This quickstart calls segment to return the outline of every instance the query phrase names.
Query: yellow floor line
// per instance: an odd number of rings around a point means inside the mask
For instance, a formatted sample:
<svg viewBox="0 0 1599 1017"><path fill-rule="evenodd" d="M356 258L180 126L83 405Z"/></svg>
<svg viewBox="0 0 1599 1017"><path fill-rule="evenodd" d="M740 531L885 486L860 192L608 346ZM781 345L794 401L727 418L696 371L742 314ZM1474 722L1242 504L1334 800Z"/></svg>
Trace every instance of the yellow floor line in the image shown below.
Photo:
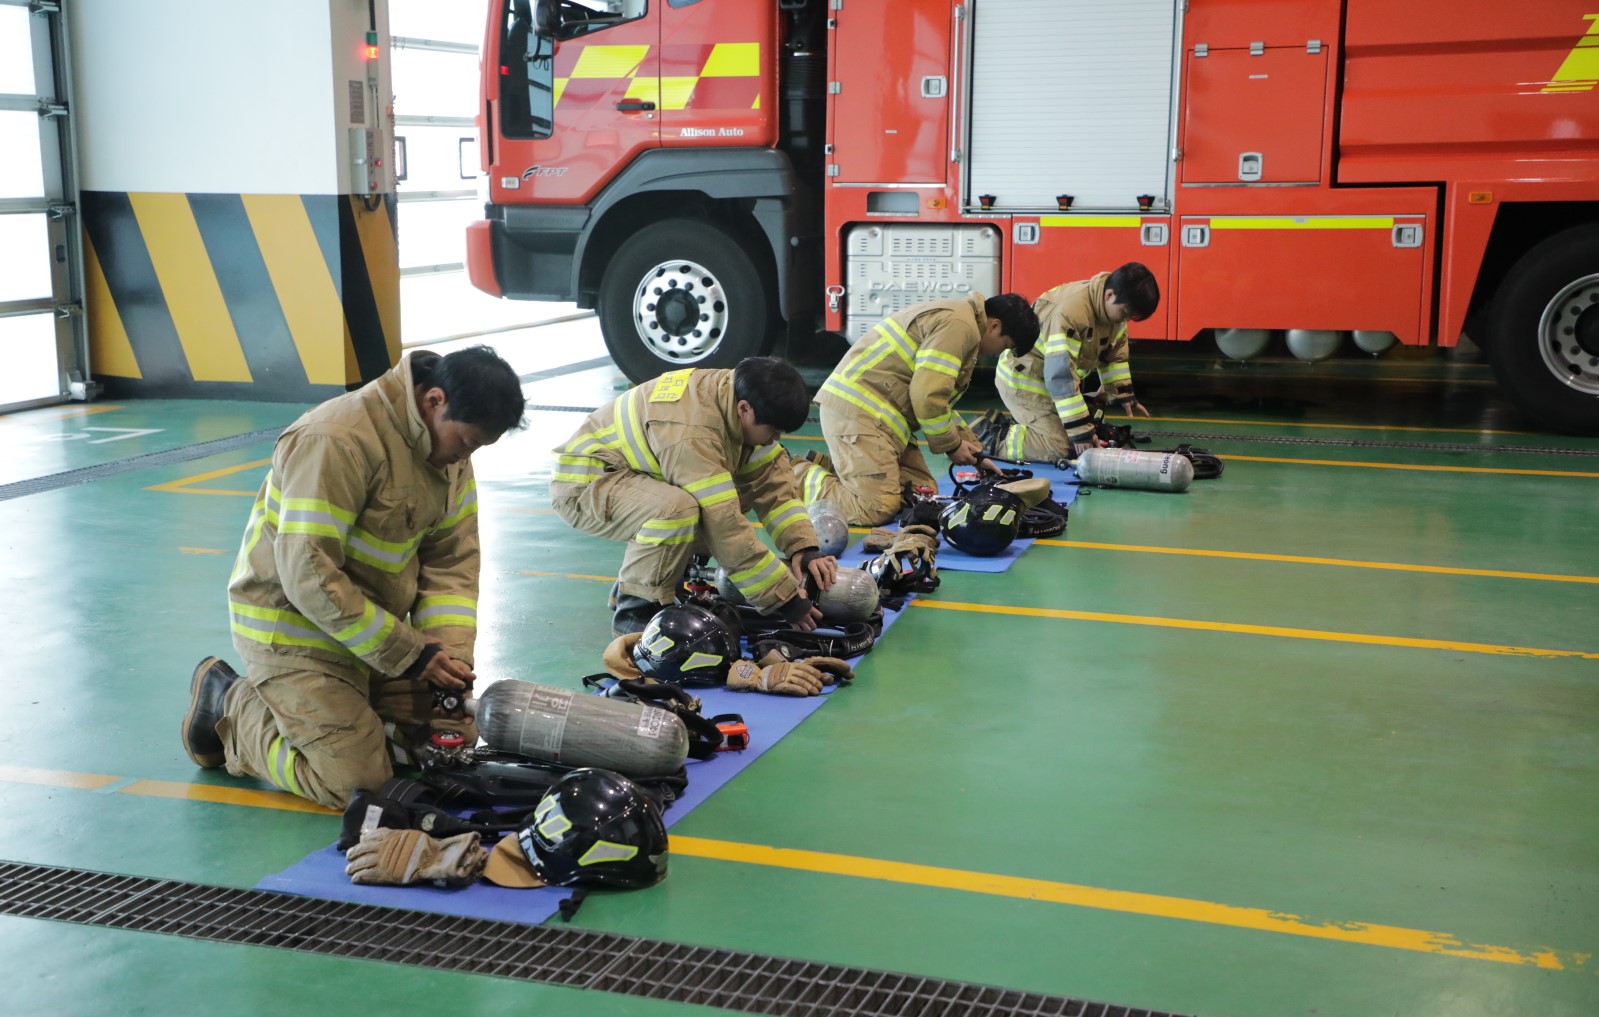
<svg viewBox="0 0 1599 1017"><path fill-rule="evenodd" d="M1349 643L1502 655L1559 658L1599 659L1599 654L1581 651L1428 639L1273 626L1269 626L1073 610L980 604L918 598L910 601L908 606L979 613L1137 625ZM612 582L617 578L611 576L521 570L516 574Z"/></svg>
<svg viewBox="0 0 1599 1017"><path fill-rule="evenodd" d="M37 768L0 765L0 781L51 787L67 787L88 790L94 790L119 781L121 777Z"/></svg>
<svg viewBox="0 0 1599 1017"><path fill-rule="evenodd" d="M1267 427L1282 427L1345 430L1401 431L1408 432L1484 435L1511 435L1542 436L1535 432L1470 428L1440 428L1413 426L1335 423L1314 423L1285 420L1259 420L1224 418L1188 417L1174 417L1154 415L1147 418L1133 418L1129 420L1119 416L1113 418L1117 423L1158 422L1172 422L1206 424L1231 424ZM1494 451L1494 446L1484 446L1483 451ZM1237 435L1240 440L1253 436Z"/></svg>
<svg viewBox="0 0 1599 1017"><path fill-rule="evenodd" d="M673 834L669 848L678 855L939 888L1329 940L1556 970L1585 966L1591 955L1541 947L1530 950L1465 942L1452 934L1384 925L1309 918L1266 909L1240 907L1205 901L835 854L721 841Z"/></svg>
<svg viewBox="0 0 1599 1017"><path fill-rule="evenodd" d="M1088 621L1269 636L1275 637L1489 654L1559 658L1599 659L1599 653L1579 651L1415 638L1272 626L1262 626L1198 620L1044 608L1017 607L946 601L919 598L909 602L911 607L1014 616Z"/></svg>
<svg viewBox="0 0 1599 1017"><path fill-rule="evenodd" d="M1228 454L1220 457L1227 461L1242 461L1363 468L1482 474L1588 478L1599 478L1599 472L1561 471L1396 463L1267 457Z"/></svg>
<svg viewBox="0 0 1599 1017"><path fill-rule="evenodd" d="M191 494L212 494L253 496L257 492L247 491L226 491L211 489L189 489L188 485L238 473L247 470L270 464L272 460L268 457L158 484L148 486L146 490Z"/></svg>
<svg viewBox="0 0 1599 1017"><path fill-rule="evenodd" d="M98 414L123 409L123 405L95 405L61 409L56 412L44 412L43 408L32 411L23 411L13 415L0 414L0 421L15 424L29 424L49 420L66 419Z"/></svg>
<svg viewBox="0 0 1599 1017"><path fill-rule="evenodd" d="M140 779L119 790L119 793L141 796L228 804L327 815L338 815L336 811L284 792Z"/></svg>
<svg viewBox="0 0 1599 1017"><path fill-rule="evenodd" d="M1274 910L1241 907L1199 900L837 854L673 835L670 850L681 856L889 882L1186 921L1554 970L1584 967L1591 955L1542 947L1529 950L1467 942L1451 934L1384 925L1307 918ZM331 816L338 813L284 792L140 779L120 788L117 793L291 811ZM65 771L0 766L0 781L93 790L123 778Z"/></svg>
<svg viewBox="0 0 1599 1017"><path fill-rule="evenodd" d="M1353 560L1331 558L1169 547L1132 545L1040 538L1035 543L1046 546L1127 552L1238 559L1440 574L1594 584L1599 584L1599 577L1587 576L1438 566Z"/></svg>

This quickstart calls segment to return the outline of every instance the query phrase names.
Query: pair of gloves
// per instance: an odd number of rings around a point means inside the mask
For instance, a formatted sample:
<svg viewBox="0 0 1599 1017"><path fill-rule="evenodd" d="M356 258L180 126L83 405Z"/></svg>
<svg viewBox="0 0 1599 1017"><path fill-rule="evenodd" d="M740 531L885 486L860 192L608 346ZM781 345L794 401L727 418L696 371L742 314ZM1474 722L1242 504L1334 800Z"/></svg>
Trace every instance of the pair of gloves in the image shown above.
<svg viewBox="0 0 1599 1017"><path fill-rule="evenodd" d="M928 566L930 576L936 576L936 552L941 542L936 526L918 523L909 523L896 530L879 527L869 532L862 549L868 553L909 554Z"/></svg>
<svg viewBox="0 0 1599 1017"><path fill-rule="evenodd" d="M469 832L442 839L432 837L420 830L380 827L362 832L360 841L348 848L346 873L354 884L406 885L422 882L451 886L467 885L480 877L490 854L482 847L478 833Z"/></svg>
<svg viewBox="0 0 1599 1017"><path fill-rule="evenodd" d="M792 696L811 696L820 694L823 687L853 680L854 674L849 664L841 659L817 656L791 661L774 650L758 661L736 660L730 666L726 681L728 689ZM607 671L617 678L635 680L643 677L632 661L632 649L643 633L631 633L616 638L607 647L603 655L603 662Z"/></svg>

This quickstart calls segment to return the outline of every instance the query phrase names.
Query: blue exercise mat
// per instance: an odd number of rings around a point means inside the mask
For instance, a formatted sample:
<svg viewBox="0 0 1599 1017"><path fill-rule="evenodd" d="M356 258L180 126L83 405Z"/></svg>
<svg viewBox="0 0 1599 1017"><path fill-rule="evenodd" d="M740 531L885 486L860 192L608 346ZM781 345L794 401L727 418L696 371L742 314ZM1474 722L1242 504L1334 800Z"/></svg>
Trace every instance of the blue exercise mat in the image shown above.
<svg viewBox="0 0 1599 1017"><path fill-rule="evenodd" d="M440 888L429 885L379 886L353 884L345 874L345 856L331 844L280 872L263 878L255 888L323 899L426 911L457 916L541 924L559 911L559 903L572 893L567 888L512 889L481 881L459 888ZM817 697L793 698L733 692L724 688L698 690L706 717L724 713L741 713L750 731L750 747L742 751L720 753L708 760L687 761L688 788L665 814L665 823L670 828L816 711L838 690L835 686ZM884 611L885 633L905 612Z"/></svg>
<svg viewBox="0 0 1599 1017"><path fill-rule="evenodd" d="M970 555L947 543L942 544L937 553L937 566L942 571L1000 573L1006 571L1035 541L1029 538L1015 540L1001 555L982 557ZM1031 471L1035 477L1051 481L1051 499L1069 507L1077 497L1080 481L1073 468L1061 469L1046 464L1028 464L1025 468ZM864 537L852 543L839 558L844 564L857 567L872 556L863 550ZM948 484L946 480L941 483L941 490Z"/></svg>

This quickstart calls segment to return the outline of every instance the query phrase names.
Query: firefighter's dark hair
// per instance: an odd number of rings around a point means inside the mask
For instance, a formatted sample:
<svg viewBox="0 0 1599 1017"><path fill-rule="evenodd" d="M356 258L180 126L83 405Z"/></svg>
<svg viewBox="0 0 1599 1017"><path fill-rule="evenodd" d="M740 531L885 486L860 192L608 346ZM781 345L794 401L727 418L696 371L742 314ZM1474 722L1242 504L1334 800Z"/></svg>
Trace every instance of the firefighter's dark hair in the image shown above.
<svg viewBox="0 0 1599 1017"><path fill-rule="evenodd" d="M440 388L446 396L445 419L478 427L496 438L513 429L526 428L525 400L516 371L488 345L475 345L443 356L425 351L412 355L412 382L424 388Z"/></svg>
<svg viewBox="0 0 1599 1017"><path fill-rule="evenodd" d="M802 377L792 364L776 357L751 357L741 361L734 370L734 393L737 400L746 401L752 406L757 424L774 426L784 433L796 432L806 421L810 402L810 397Z"/></svg>
<svg viewBox="0 0 1599 1017"><path fill-rule="evenodd" d="M1013 341L1012 354L1018 357L1025 355L1033 349L1038 337L1040 328L1037 315L1027 300L1017 293L1006 293L985 299L984 310L989 319L999 319L1002 333Z"/></svg>
<svg viewBox="0 0 1599 1017"><path fill-rule="evenodd" d="M1105 288L1114 292L1116 301L1126 308L1132 320L1143 320L1152 315L1158 307L1160 298L1159 286L1151 271L1140 262L1128 262L1111 273L1105 284Z"/></svg>

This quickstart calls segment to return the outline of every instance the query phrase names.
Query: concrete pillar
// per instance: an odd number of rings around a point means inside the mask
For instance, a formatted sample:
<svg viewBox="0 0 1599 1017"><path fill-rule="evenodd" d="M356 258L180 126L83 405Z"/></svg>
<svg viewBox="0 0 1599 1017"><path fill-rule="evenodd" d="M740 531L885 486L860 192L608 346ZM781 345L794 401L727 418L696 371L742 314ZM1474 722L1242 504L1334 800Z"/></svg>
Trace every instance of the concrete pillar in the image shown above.
<svg viewBox="0 0 1599 1017"><path fill-rule="evenodd" d="M368 0L275 0L269 3L195 3L190 0L75 0L71 34L80 161L91 371L108 395L317 401L371 380L396 362L400 352L399 279L390 150L393 136L385 1L377 1L379 43L374 82L365 55ZM366 196L353 162L368 128L382 157Z"/></svg>

